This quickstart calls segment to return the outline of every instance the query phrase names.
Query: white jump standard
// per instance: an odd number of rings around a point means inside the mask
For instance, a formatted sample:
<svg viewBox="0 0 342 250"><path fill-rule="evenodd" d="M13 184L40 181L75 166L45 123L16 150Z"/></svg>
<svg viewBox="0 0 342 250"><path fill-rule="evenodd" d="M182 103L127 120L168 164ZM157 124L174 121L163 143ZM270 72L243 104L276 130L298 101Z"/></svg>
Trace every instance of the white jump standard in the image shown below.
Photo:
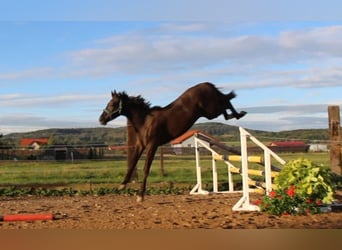
<svg viewBox="0 0 342 250"><path fill-rule="evenodd" d="M200 147L204 148L211 152L212 156L213 193L232 193L241 192L241 191L235 191L233 185L233 180L232 173L240 173L242 177L242 197L233 207L233 211L258 211L259 207L250 203L249 193L254 190L249 188L250 184L255 185L260 183L250 179L249 174L251 175L264 176L266 182L261 184L265 190L267 195L273 189L272 178L276 176L278 173L272 171L271 156L281 164L284 165L285 161L243 128L239 126L241 145L241 155L229 155L227 156L218 154L215 150L208 146L208 141L225 150L233 151L223 144L214 141L205 135L198 133L195 136L196 173L197 178L197 182L193 189L190 192L190 194L209 194L209 191L202 189L202 180L200 162ZM227 165L228 175L228 183L229 191L218 191L218 180L216 164L216 160L222 160ZM248 156L247 147L247 137L255 144L262 149L264 153L264 157L256 156ZM253 162L264 166L263 170L248 169L248 162ZM234 161L241 161L241 169L236 167L231 162Z"/></svg>

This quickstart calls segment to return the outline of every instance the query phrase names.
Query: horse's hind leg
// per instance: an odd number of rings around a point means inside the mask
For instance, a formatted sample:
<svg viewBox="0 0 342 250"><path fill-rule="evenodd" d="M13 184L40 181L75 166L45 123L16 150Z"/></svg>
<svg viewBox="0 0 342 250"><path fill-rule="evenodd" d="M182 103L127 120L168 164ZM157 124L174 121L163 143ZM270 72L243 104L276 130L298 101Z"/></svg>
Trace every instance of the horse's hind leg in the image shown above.
<svg viewBox="0 0 342 250"><path fill-rule="evenodd" d="M239 112L238 113L232 104L231 104L230 100L236 97L236 93L235 95L234 91L231 91L230 93L226 95L226 109L230 109L232 113L230 114L227 113L225 109L223 113L225 119L228 120L234 118L239 119L247 114L247 112L243 111Z"/></svg>
<svg viewBox="0 0 342 250"><path fill-rule="evenodd" d="M225 109L223 113L225 119L228 120L234 118L239 119L247 114L247 112L245 111L237 112L233 106L230 102L229 100L227 109L230 109L232 113L230 114L227 113Z"/></svg>
<svg viewBox="0 0 342 250"><path fill-rule="evenodd" d="M157 149L158 147L154 145L151 146L146 148L146 158L144 168L144 172L143 181L142 181L140 190L137 197L137 202L142 202L144 198L144 195L146 190L147 178L149 174L151 165Z"/></svg>
<svg viewBox="0 0 342 250"><path fill-rule="evenodd" d="M230 100L236 97L236 95L234 91L232 91L226 95L226 99L227 97L229 101Z"/></svg>

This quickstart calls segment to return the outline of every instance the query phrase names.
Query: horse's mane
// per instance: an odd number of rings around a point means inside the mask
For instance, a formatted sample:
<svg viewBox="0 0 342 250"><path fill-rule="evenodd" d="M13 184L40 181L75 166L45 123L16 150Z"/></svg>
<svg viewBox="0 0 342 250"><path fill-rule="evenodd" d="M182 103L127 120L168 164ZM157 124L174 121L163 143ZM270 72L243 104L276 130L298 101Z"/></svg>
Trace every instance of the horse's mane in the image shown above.
<svg viewBox="0 0 342 250"><path fill-rule="evenodd" d="M146 101L141 95L135 96L129 96L126 92L122 92L119 94L122 99L126 101L129 105L133 105L132 104L138 107L142 110L146 112L149 112L150 110L156 108L154 107L151 108L151 106L150 102Z"/></svg>

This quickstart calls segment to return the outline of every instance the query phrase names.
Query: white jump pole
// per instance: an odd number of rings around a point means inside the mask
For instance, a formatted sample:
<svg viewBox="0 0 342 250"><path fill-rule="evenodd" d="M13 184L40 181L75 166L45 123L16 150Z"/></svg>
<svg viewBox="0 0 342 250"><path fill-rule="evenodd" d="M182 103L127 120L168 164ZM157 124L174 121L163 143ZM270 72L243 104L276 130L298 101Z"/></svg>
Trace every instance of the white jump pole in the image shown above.
<svg viewBox="0 0 342 250"><path fill-rule="evenodd" d="M228 180L229 192L233 192L234 190L233 176L231 170L232 167L234 167L230 162L226 161L227 166L228 170Z"/></svg>
<svg viewBox="0 0 342 250"><path fill-rule="evenodd" d="M216 193L218 192L218 175L217 170L216 161L212 155L212 168L213 184L213 192Z"/></svg>
<svg viewBox="0 0 342 250"><path fill-rule="evenodd" d="M190 192L190 194L208 194L209 192L205 190L202 189L202 180L201 175L200 158L199 145L199 141L196 136L194 139L195 143L195 147L196 165L196 171L197 183L194 187Z"/></svg>
<svg viewBox="0 0 342 250"><path fill-rule="evenodd" d="M285 161L253 136L247 131L239 126L241 146L241 161L242 191L243 195L239 201L232 207L233 211L260 211L259 207L250 203L250 199L249 195L250 191L249 187L248 164L250 160L253 162L252 157L248 157L247 143L247 139L249 139L264 150L264 157L263 161L264 165L264 170L266 194L268 194L272 189L272 171L271 156L284 166ZM197 183L190 192L190 194L209 194L209 192L202 189L202 184L200 160L200 146L206 149L212 153L212 164L213 186L213 193L222 193L218 191L218 177L216 161L218 159L222 160L228 165L228 177L229 191L230 193L234 192L232 173L231 169L237 169L234 165L229 162L229 157L226 158L220 155L211 148L206 142L196 136L194 137L195 144L196 166L196 171ZM262 163L259 159L258 163Z"/></svg>
<svg viewBox="0 0 342 250"><path fill-rule="evenodd" d="M265 178L266 190L266 194L269 194L270 191L272 191L272 179L271 160L271 156L275 159L281 164L284 165L286 162L280 157L271 150L257 139L240 126L240 134L244 134L246 139L247 137L252 141L258 146L263 149L264 153L264 164Z"/></svg>
<svg viewBox="0 0 342 250"><path fill-rule="evenodd" d="M246 132L243 128L239 127L240 133L241 153L242 175L243 195L239 201L232 207L233 211L257 211L261 209L258 206L250 204L249 194L248 175L248 160L247 143L247 139L248 133L244 133Z"/></svg>

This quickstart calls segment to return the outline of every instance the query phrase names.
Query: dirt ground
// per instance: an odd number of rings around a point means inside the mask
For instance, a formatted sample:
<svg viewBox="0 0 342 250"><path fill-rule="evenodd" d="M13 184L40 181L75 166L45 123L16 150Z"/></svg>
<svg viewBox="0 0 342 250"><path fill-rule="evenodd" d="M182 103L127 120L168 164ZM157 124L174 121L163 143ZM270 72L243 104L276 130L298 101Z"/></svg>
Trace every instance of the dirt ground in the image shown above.
<svg viewBox="0 0 342 250"><path fill-rule="evenodd" d="M56 219L44 221L0 222L0 229L188 229L261 229L265 228L270 229L280 228L285 229L293 228L300 229L342 229L342 211L329 212L316 215L298 216L275 216L260 212L233 212L232 207L240 198L242 194L185 195L158 195L146 196L145 202L137 203L135 196L113 195L97 196L29 197L20 197L14 198L0 197L0 215L13 214L41 214L52 213ZM256 193L251 199L258 198Z"/></svg>

